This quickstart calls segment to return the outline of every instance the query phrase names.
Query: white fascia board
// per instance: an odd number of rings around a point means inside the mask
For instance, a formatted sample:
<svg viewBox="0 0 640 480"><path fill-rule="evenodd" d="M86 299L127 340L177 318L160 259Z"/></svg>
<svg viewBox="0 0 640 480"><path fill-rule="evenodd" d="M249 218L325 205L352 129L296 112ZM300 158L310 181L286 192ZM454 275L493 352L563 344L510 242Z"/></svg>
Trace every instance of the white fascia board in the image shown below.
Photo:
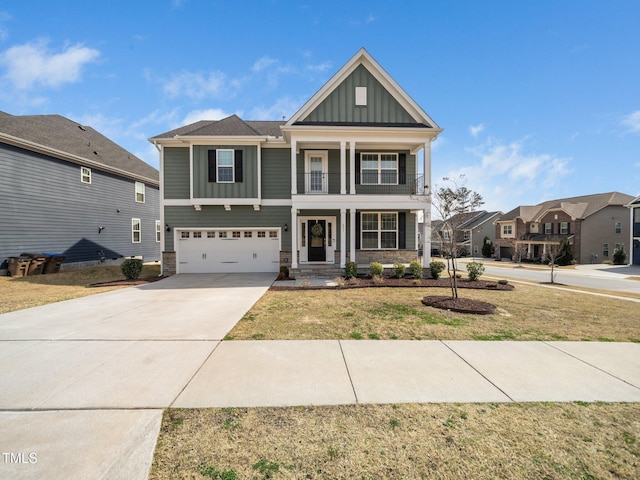
<svg viewBox="0 0 640 480"><path fill-rule="evenodd" d="M264 136L227 136L223 137L217 136L176 136L176 139L184 143L192 145L261 145L262 142L266 142L268 137Z"/></svg>
<svg viewBox="0 0 640 480"><path fill-rule="evenodd" d="M27 150L65 160L75 164L115 174L124 177L140 181L147 184L159 187L159 181L131 173L124 170L109 166L99 162L62 151L36 143L6 134L0 132L0 141L18 147L23 148Z"/></svg>
<svg viewBox="0 0 640 480"><path fill-rule="evenodd" d="M377 209L388 210L400 209L401 210L415 210L417 206L421 205L421 208L430 208L431 204L426 196L422 196L410 197L406 195L294 195L292 198L292 208L305 209L330 209L351 208L373 210Z"/></svg>
<svg viewBox="0 0 640 480"><path fill-rule="evenodd" d="M330 140L334 141L347 140L364 141L381 138L384 141L425 142L435 138L440 131L432 128L418 127L363 126L311 126L307 125L301 126L298 125L289 127L282 127L283 132L288 134L291 139L299 142L304 141Z"/></svg>
<svg viewBox="0 0 640 480"><path fill-rule="evenodd" d="M269 206L286 206L291 207L292 203L291 199L263 199L261 203L261 205L266 207Z"/></svg>

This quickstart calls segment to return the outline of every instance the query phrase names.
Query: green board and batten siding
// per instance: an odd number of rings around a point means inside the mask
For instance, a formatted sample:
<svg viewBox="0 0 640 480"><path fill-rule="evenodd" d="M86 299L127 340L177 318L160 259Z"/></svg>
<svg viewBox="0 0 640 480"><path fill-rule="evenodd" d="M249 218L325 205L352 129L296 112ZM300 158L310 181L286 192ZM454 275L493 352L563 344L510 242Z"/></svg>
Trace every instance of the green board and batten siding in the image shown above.
<svg viewBox="0 0 640 480"><path fill-rule="evenodd" d="M262 150L261 156L262 166L262 199L291 199L291 149L274 149L268 148Z"/></svg>
<svg viewBox="0 0 640 480"><path fill-rule="evenodd" d="M164 199L190 199L190 178L189 147L163 147L163 154L164 193Z"/></svg>
<svg viewBox="0 0 640 480"><path fill-rule="evenodd" d="M333 123L331 122L350 123L417 124L417 122L364 66L360 65L319 105L302 121L304 122ZM355 87L367 87L367 106L355 106Z"/></svg>

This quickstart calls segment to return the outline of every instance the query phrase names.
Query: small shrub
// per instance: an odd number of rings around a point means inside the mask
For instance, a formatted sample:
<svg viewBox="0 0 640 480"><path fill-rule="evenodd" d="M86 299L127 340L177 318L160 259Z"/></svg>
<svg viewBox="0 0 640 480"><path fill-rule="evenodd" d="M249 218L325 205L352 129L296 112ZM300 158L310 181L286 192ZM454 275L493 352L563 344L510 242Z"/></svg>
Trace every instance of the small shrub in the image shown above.
<svg viewBox="0 0 640 480"><path fill-rule="evenodd" d="M142 260L138 259L129 258L129 259L124 260L120 267L122 272L126 279L130 280L134 280L139 278L142 272L143 266Z"/></svg>
<svg viewBox="0 0 640 480"><path fill-rule="evenodd" d="M469 280L473 281L477 281L482 274L484 273L485 269L484 265L480 262L469 262L466 267L468 274Z"/></svg>
<svg viewBox="0 0 640 480"><path fill-rule="evenodd" d="M279 271L278 280L284 280L289 278L289 269L285 266L281 266Z"/></svg>
<svg viewBox="0 0 640 480"><path fill-rule="evenodd" d="M486 286L489 289L495 289L499 286L497 285L499 284L491 282L493 283L487 283Z"/></svg>
<svg viewBox="0 0 640 480"><path fill-rule="evenodd" d="M371 262L370 265L370 272L372 277L379 276L383 275L384 268L382 264L378 262Z"/></svg>
<svg viewBox="0 0 640 480"><path fill-rule="evenodd" d="M438 279L440 275L441 272L445 269L445 265L444 262L438 261L432 261L429 265L431 276L434 279Z"/></svg>
<svg viewBox="0 0 640 480"><path fill-rule="evenodd" d="M358 267L356 262L347 262L345 266L345 275L346 279L349 279L357 277L357 271Z"/></svg>
<svg viewBox="0 0 640 480"><path fill-rule="evenodd" d="M624 245L621 244L617 246L616 247L613 254L613 263L616 265L621 265L625 264L626 259L627 255L624 249Z"/></svg>
<svg viewBox="0 0 640 480"><path fill-rule="evenodd" d="M499 281L498 279L498 284L502 285L506 285L508 284L508 280L504 279L500 279Z"/></svg>
<svg viewBox="0 0 640 480"><path fill-rule="evenodd" d="M405 265L399 262L395 262L393 268L393 274L394 278L403 278L405 274L406 270L406 269Z"/></svg>
<svg viewBox="0 0 640 480"><path fill-rule="evenodd" d="M416 278L420 279L423 275L423 267L421 263L415 260L410 263L409 268L410 273Z"/></svg>

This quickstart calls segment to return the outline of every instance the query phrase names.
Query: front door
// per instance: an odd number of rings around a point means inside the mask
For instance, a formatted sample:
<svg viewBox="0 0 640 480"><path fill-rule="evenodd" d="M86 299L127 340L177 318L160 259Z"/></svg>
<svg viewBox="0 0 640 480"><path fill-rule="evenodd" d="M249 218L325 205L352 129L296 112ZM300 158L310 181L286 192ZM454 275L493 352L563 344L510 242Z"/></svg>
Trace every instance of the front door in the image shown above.
<svg viewBox="0 0 640 480"><path fill-rule="evenodd" d="M308 262L326 262L326 220L309 220L307 223L308 233L307 231L308 245Z"/></svg>

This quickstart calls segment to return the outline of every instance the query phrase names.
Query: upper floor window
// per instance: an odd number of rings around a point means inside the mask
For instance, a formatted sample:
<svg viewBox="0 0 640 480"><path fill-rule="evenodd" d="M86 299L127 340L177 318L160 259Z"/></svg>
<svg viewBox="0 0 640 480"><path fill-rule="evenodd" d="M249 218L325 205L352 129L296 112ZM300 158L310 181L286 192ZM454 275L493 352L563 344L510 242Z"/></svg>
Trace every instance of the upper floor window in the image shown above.
<svg viewBox="0 0 640 480"><path fill-rule="evenodd" d="M544 228L544 233L547 235L549 235L553 233L553 224L551 223L545 223Z"/></svg>
<svg viewBox="0 0 640 480"><path fill-rule="evenodd" d="M144 203L145 201L145 184L141 182L135 182L135 201L139 203Z"/></svg>
<svg viewBox="0 0 640 480"><path fill-rule="evenodd" d="M560 227L560 234L566 235L569 234L569 223L567 222L561 222Z"/></svg>
<svg viewBox="0 0 640 480"><path fill-rule="evenodd" d="M362 212L361 217L361 241L362 249L396 249L398 244L398 215L396 212L390 213L366 212Z"/></svg>
<svg viewBox="0 0 640 480"><path fill-rule="evenodd" d="M618 234L622 233L622 222L618 222L620 221L616 222L615 223L615 233Z"/></svg>
<svg viewBox="0 0 640 480"><path fill-rule="evenodd" d="M356 86L358 87L355 87L355 105L358 106L366 106L367 104L367 87L360 86Z"/></svg>
<svg viewBox="0 0 640 480"><path fill-rule="evenodd" d="M609 255L609 244L607 243L603 243L602 248L602 253L603 257L608 257Z"/></svg>
<svg viewBox="0 0 640 480"><path fill-rule="evenodd" d="M502 232L504 236L513 235L513 225L503 225Z"/></svg>
<svg viewBox="0 0 640 480"><path fill-rule="evenodd" d="M214 183L239 183L243 182L243 149L234 150L230 149L208 150L208 181Z"/></svg>
<svg viewBox="0 0 640 480"><path fill-rule="evenodd" d="M389 184L398 184L398 154L392 153L361 153L361 184L366 185Z"/></svg>
<svg viewBox="0 0 640 480"><path fill-rule="evenodd" d="M81 167L81 182L84 183L91 184L91 169L86 167Z"/></svg>
<svg viewBox="0 0 640 480"><path fill-rule="evenodd" d="M471 234L469 230L465 230L463 233L463 236L464 240L469 240L471 238Z"/></svg>
<svg viewBox="0 0 640 480"><path fill-rule="evenodd" d="M156 240L158 243L161 241L161 224L160 220L156 220L155 222Z"/></svg>
<svg viewBox="0 0 640 480"><path fill-rule="evenodd" d="M135 243L140 243L141 241L141 220L137 218L132 218L132 242Z"/></svg>

